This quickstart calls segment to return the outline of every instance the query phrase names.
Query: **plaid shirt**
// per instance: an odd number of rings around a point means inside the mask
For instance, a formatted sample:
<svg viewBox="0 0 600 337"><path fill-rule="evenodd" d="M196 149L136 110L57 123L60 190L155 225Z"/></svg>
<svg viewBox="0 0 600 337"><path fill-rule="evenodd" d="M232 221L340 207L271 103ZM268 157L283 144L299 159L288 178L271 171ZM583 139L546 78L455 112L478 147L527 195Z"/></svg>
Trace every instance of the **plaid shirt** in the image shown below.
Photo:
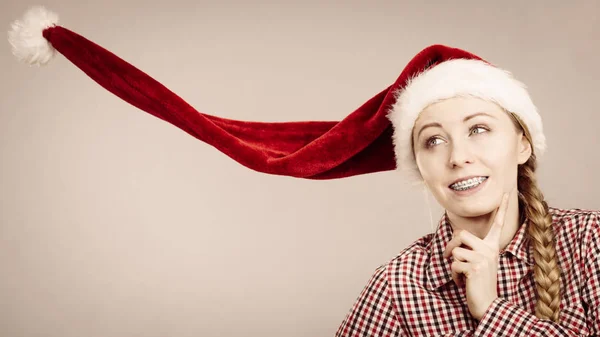
<svg viewBox="0 0 600 337"><path fill-rule="evenodd" d="M526 223L520 227L511 241L500 253L498 272L498 298L493 302L479 322L470 315L467 305L465 288L457 286L451 278L451 261L442 257L445 247L452 237L452 230L445 213L440 222L436 232L425 235L404 249L388 263L377 268L336 332L336 337L373 336L428 336L518 337L545 336L600 336L600 211L573 209L569 210L550 208L556 235L557 256L561 270L561 311L559 323L539 319L533 314L536 300L536 287L533 276L533 255L526 232Z"/></svg>

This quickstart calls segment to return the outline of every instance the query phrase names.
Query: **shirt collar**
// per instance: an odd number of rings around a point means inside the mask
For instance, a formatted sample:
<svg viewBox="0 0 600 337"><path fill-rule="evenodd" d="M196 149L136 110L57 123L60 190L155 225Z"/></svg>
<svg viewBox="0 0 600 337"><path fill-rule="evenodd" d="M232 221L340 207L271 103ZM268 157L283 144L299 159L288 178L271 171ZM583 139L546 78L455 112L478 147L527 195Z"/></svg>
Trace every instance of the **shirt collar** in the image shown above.
<svg viewBox="0 0 600 337"><path fill-rule="evenodd" d="M451 273L451 260L443 258L443 253L447 244L452 238L453 230L451 226L446 213L444 214L439 222L438 227L429 245L430 255L430 262L426 273L427 281L427 286L430 290L434 290L444 285L452 280ZM529 246L529 240L527 236L527 220L519 228L511 241L499 254L504 255L508 253L523 262L533 266L533 256Z"/></svg>

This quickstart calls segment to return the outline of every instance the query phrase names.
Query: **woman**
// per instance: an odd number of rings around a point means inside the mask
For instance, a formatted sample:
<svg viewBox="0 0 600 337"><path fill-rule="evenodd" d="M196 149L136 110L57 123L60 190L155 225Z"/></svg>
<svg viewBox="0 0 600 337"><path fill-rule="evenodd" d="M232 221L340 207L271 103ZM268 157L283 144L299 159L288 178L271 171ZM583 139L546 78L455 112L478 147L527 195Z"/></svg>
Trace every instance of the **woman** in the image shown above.
<svg viewBox="0 0 600 337"><path fill-rule="evenodd" d="M600 336L600 212L576 209L566 210L548 207L535 181L536 157L529 129L517 114L506 110L493 101L469 96L467 91L460 95L438 100L421 111L412 129L406 131L411 137L412 156L424 183L445 211L436 232L420 238L388 263L377 269L337 332L336 336L560 336ZM453 81L453 72L445 73L440 85L445 86Z"/></svg>
<svg viewBox="0 0 600 337"><path fill-rule="evenodd" d="M583 336L600 335L600 222L600 212L576 209L566 210L548 207L535 180L536 159L545 149L545 138L540 117L525 88L508 73L463 50L437 45L425 48L408 63L396 81L339 122L321 121L275 123L247 122L225 119L199 112L151 77L100 46L57 24L58 16L40 7L29 9L23 19L13 23L9 39L17 58L30 64L46 64L57 50L103 87L131 104L213 146L241 164L259 172L310 179L333 179L396 169L424 184L446 210L435 233L424 236L406 248L394 259L377 269L337 331L337 336L522 336L534 334L548 336Z"/></svg>

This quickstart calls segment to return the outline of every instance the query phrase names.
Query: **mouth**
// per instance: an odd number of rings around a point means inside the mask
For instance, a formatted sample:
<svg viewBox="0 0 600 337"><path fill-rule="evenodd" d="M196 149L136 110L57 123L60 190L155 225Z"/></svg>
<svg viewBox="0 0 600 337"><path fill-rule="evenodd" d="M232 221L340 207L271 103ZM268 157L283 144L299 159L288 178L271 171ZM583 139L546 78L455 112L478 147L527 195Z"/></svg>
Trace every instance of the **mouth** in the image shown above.
<svg viewBox="0 0 600 337"><path fill-rule="evenodd" d="M482 188L488 180L489 176L477 176L449 185L448 188L454 192L460 195L465 195L474 193Z"/></svg>

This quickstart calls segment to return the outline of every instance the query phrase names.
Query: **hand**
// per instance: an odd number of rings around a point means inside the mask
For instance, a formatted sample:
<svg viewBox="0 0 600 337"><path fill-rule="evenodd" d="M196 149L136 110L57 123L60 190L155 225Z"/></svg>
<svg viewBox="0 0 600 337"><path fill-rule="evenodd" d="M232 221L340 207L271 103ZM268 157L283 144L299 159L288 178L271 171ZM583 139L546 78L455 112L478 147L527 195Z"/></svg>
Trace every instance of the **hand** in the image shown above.
<svg viewBox="0 0 600 337"><path fill-rule="evenodd" d="M483 240L468 231L459 229L454 232L453 239L448 243L444 252L444 258L448 258L451 254L454 259L451 267L452 271L452 277L458 286L463 286L462 276L466 279L466 294L468 307L471 314L475 319L480 320L488 308L497 297L497 275L501 234L508 205L508 192L503 197L501 204L498 208L488 234ZM463 244L472 249L461 248Z"/></svg>

